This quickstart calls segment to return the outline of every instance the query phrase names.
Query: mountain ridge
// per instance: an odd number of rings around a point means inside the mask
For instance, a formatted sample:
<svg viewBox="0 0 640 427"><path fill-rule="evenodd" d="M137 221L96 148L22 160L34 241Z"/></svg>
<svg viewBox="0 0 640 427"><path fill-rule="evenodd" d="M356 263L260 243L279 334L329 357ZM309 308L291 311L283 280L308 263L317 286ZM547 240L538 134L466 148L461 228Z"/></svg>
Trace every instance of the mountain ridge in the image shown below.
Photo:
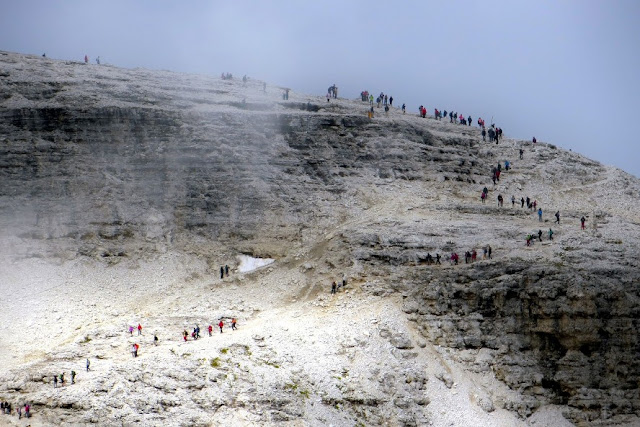
<svg viewBox="0 0 640 427"><path fill-rule="evenodd" d="M43 293L27 321L40 332L22 342L11 336L23 317L22 306L3 299L4 347L11 350L0 398L29 399L46 422L171 422L182 416L188 424L311 424L463 425L477 418L479 425L531 424L551 409L551 425L562 423L561 412L575 424L617 425L638 421L638 303L640 218L634 209L640 190L638 178L549 144L503 139L497 145L482 141L478 128L419 118L396 109L367 118L368 103L290 93L290 100L282 100L282 89L251 80L247 82L161 71L127 70L4 53L0 57L2 77L0 172L3 240L3 285L6 294L21 288L36 296L54 282L61 295ZM93 355L94 364L107 366L79 383L74 398L52 393L50 365L64 370ZM241 317L241 329L217 341L179 342L182 328L229 315ZM153 321L165 336L157 349L143 345L142 359L126 358L133 337L127 337L126 324ZM235 268L238 254L277 260L272 266L219 280L218 268L226 263ZM493 259L455 266L445 261L452 252L481 251L490 244ZM543 221L518 202L529 195L543 208ZM330 315L346 320L336 337L322 320ZM329 284L345 275L349 285L334 298L329 293ZM511 161L496 186L491 185L491 167ZM543 231L544 240L525 247L524 235ZM426 253L443 255L442 266L427 265ZM139 388L153 398L146 400L123 390ZM439 411L454 403L462 408L458 415ZM336 363L330 367L313 357L317 352ZM288 331L260 330L269 321ZM479 202L482 187L490 188L488 202ZM313 333L295 322L297 317L314 326ZM497 194L505 196L505 207L496 207ZM226 358L230 350L246 369ZM587 230L580 230L579 217L587 216ZM346 382L343 369L359 374ZM265 397L266 390L275 390L275 402ZM560 225L553 224L555 210L561 213ZM554 228L554 241L547 240L547 228ZM124 398L132 403L104 407ZM242 405L232 390L241 389ZM46 313L52 303L60 312ZM88 282L97 284L87 295Z"/></svg>

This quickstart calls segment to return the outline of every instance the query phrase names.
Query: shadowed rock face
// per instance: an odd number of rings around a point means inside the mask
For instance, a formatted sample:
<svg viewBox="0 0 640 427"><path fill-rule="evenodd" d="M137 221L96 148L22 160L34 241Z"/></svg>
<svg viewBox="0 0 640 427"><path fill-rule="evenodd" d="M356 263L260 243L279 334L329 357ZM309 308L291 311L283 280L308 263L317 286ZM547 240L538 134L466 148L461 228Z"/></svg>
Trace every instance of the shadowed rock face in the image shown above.
<svg viewBox="0 0 640 427"><path fill-rule="evenodd" d="M103 258L112 263L169 249L211 256L213 246L261 256L287 258L296 253L341 269L352 267L364 278L374 278L365 289L374 295L402 294L404 314L431 343L455 349L454 355L473 372L490 372L522 396L521 401L502 404L525 418L546 402L566 405L568 417L576 423L640 413L638 387L640 371L640 279L638 259L640 219L634 208L640 187L636 178L546 144L531 145L509 139L495 146L479 143L478 130L393 113L369 121L363 113L367 105L344 100L326 104L300 96L284 103L277 92L265 96L236 82L166 73L44 62L40 69L36 59L5 57L0 86L3 101L0 113L0 220L4 229L26 238L51 242L51 256ZM477 249L491 243L495 258L470 264L435 266L425 264L426 253L446 255ZM509 158L515 166L496 188L490 185L490 167ZM521 195L539 199L547 222L539 225L536 215L518 206ZM563 225L557 227L553 243L546 236L554 210L562 210ZM523 235L543 230L545 241L526 249ZM488 204L480 204L479 195L483 186L491 187ZM589 215L589 229L582 232L576 221L583 215ZM505 196L505 208L497 208L493 201L499 192ZM527 158L518 164L517 151L524 145ZM321 252L313 250L327 239L331 240ZM512 193L519 200L514 209L509 201ZM376 402L363 401L350 404L376 406ZM30 66L42 73L25 76Z"/></svg>
<svg viewBox="0 0 640 427"><path fill-rule="evenodd" d="M19 200L5 216L11 216L43 237L71 237L86 240L105 239L112 247L111 252L127 253L126 240L171 242L177 236L194 233L221 243L245 241L248 248L263 247L276 254L283 254L290 243L298 240L301 229L312 226L328 226L334 218L345 214L342 206L334 204L360 186L368 186L377 180L430 180L426 165L432 164L449 179L467 182L481 171L473 157L478 151L453 139L436 139L428 131L412 126L388 126L351 115L315 115L281 112L280 104L262 106L267 114L253 115L249 109L226 105L207 114L170 109L110 106L19 108L2 111L3 133L10 136L1 147L0 179L7 182L0 196ZM39 87L19 86L28 95Z"/></svg>

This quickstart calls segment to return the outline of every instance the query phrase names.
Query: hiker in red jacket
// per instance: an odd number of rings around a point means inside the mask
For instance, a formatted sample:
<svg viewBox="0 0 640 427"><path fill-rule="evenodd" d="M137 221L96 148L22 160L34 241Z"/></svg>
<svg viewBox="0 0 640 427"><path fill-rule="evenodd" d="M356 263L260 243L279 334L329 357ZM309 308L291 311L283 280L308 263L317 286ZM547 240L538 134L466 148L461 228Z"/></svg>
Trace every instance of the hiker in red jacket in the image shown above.
<svg viewBox="0 0 640 427"><path fill-rule="evenodd" d="M213 329L212 325L209 325L208 327L208 331L210 338L212 335L212 329Z"/></svg>
<svg viewBox="0 0 640 427"><path fill-rule="evenodd" d="M220 329L220 333L223 333L223 329L224 323L222 319L221 319L218 325Z"/></svg>
<svg viewBox="0 0 640 427"><path fill-rule="evenodd" d="M137 327L138 331L138 335L141 335L142 327L140 323L139 323Z"/></svg>

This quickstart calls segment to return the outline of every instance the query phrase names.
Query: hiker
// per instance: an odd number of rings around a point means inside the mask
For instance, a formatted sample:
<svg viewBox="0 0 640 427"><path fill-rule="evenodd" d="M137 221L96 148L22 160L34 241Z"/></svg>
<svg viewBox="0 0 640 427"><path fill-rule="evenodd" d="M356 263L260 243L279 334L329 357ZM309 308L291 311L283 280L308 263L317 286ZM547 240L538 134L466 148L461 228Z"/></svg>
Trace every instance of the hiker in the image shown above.
<svg viewBox="0 0 640 427"><path fill-rule="evenodd" d="M133 326L129 326L129 330L131 337L134 329L134 328Z"/></svg>
<svg viewBox="0 0 640 427"><path fill-rule="evenodd" d="M584 230L585 228L585 222L586 220L584 216L582 216L580 220L581 222L581 229Z"/></svg>
<svg viewBox="0 0 640 427"><path fill-rule="evenodd" d="M57 375L54 375L54 379L53 377L54 383L54 388L57 388L58 379Z"/></svg>
<svg viewBox="0 0 640 427"><path fill-rule="evenodd" d="M526 236L526 245L528 248L531 244L531 236L532 235L528 234Z"/></svg>
<svg viewBox="0 0 640 427"><path fill-rule="evenodd" d="M488 254L488 258L491 259L492 257L492 249L490 245L487 245Z"/></svg>
<svg viewBox="0 0 640 427"><path fill-rule="evenodd" d="M99 55L96 59L97 66L98 65L100 65L100 59Z"/></svg>
<svg viewBox="0 0 640 427"><path fill-rule="evenodd" d="M511 198L512 208L515 206L515 202L516 200L514 195L513 194Z"/></svg>
<svg viewBox="0 0 640 427"><path fill-rule="evenodd" d="M71 372L72 385L73 384L75 384L75 381L76 373L73 369Z"/></svg>
<svg viewBox="0 0 640 427"><path fill-rule="evenodd" d="M373 104L374 98L372 94L369 97L369 101L371 106L373 106ZM404 104L403 105L404 107Z"/></svg>
<svg viewBox="0 0 640 427"><path fill-rule="evenodd" d="M468 118L468 126L471 126L472 122L472 118L470 115Z"/></svg>
<svg viewBox="0 0 640 427"><path fill-rule="evenodd" d="M542 209L540 208L539 207L538 212L539 222L542 222ZM535 201L534 204L535 206Z"/></svg>
<svg viewBox="0 0 640 427"><path fill-rule="evenodd" d="M523 153L524 153L523 149L519 149L519 157L522 161L523 157Z"/></svg>
<svg viewBox="0 0 640 427"><path fill-rule="evenodd" d="M497 198L498 202L498 206L501 207L503 206L503 198L501 194L499 194Z"/></svg>
<svg viewBox="0 0 640 427"><path fill-rule="evenodd" d="M483 141L486 141L486 135L487 133L485 129L483 128L482 127L482 131L481 133Z"/></svg>
<svg viewBox="0 0 640 427"><path fill-rule="evenodd" d="M137 357L137 352L135 343L134 343L131 348L131 353L134 358Z"/></svg>
<svg viewBox="0 0 640 427"><path fill-rule="evenodd" d="M87 357L86 364L86 371L88 372L90 369L90 361Z"/></svg>
<svg viewBox="0 0 640 427"><path fill-rule="evenodd" d="M525 201L524 198L521 198L521 208L525 207L524 206Z"/></svg>
<svg viewBox="0 0 640 427"><path fill-rule="evenodd" d="M552 229L550 228L548 232L549 238L549 240L553 240L553 233L554 233Z"/></svg>
<svg viewBox="0 0 640 427"><path fill-rule="evenodd" d="M195 331L196 335L196 338L200 339L200 330L199 325L196 325Z"/></svg>
<svg viewBox="0 0 640 427"><path fill-rule="evenodd" d="M223 333L223 329L224 323L222 319L220 319L220 321L218 325L220 329L220 333Z"/></svg>
<svg viewBox="0 0 640 427"><path fill-rule="evenodd" d="M389 99L389 105L392 106L393 101L393 97L391 96Z"/></svg>
<svg viewBox="0 0 640 427"><path fill-rule="evenodd" d="M406 106L404 102L402 105L402 113L405 114L406 112Z"/></svg>
<svg viewBox="0 0 640 427"><path fill-rule="evenodd" d="M64 372L60 375L60 379L59 379L61 387L64 386Z"/></svg>
<svg viewBox="0 0 640 427"><path fill-rule="evenodd" d="M228 277L229 273L229 266L227 265L225 265L225 276Z"/></svg>
<svg viewBox="0 0 640 427"><path fill-rule="evenodd" d="M335 294L336 293L337 285L335 281L333 281L331 285L331 294Z"/></svg>
<svg viewBox="0 0 640 427"><path fill-rule="evenodd" d="M528 196L526 199L526 204L529 209L531 205L531 203L530 199Z"/></svg>
<svg viewBox="0 0 640 427"><path fill-rule="evenodd" d="M24 410L25 412L25 416L26 418L30 418L31 417L30 412L30 406L29 404L25 404Z"/></svg>
<svg viewBox="0 0 640 427"><path fill-rule="evenodd" d="M154 346L157 346L159 340L156 334L154 334Z"/></svg>
<svg viewBox="0 0 640 427"><path fill-rule="evenodd" d="M453 254L452 252L450 259L452 263L452 264L457 265L458 263L458 255L454 252Z"/></svg>
<svg viewBox="0 0 640 427"><path fill-rule="evenodd" d="M482 192L481 195L481 200L483 204L485 203L486 195L486 193Z"/></svg>
<svg viewBox="0 0 640 427"><path fill-rule="evenodd" d="M471 257L471 255L469 251L465 251L465 264L468 264Z"/></svg>
<svg viewBox="0 0 640 427"><path fill-rule="evenodd" d="M236 318L232 318L231 322L232 328L232 330L237 330L236 322L237 324Z"/></svg>
<svg viewBox="0 0 640 427"><path fill-rule="evenodd" d="M188 338L188 332L185 330L187 329L183 330L183 336L184 342L187 342Z"/></svg>
<svg viewBox="0 0 640 427"><path fill-rule="evenodd" d="M539 241L542 242L542 241L541 237L543 233L542 230L539 229L538 234Z"/></svg>
<svg viewBox="0 0 640 427"><path fill-rule="evenodd" d="M389 105L385 105L384 110L385 110L385 114L388 115L389 109Z"/></svg>
<svg viewBox="0 0 640 427"><path fill-rule="evenodd" d="M510 168L510 162L507 160L505 160L505 169L507 172Z"/></svg>
<svg viewBox="0 0 640 427"><path fill-rule="evenodd" d="M537 143L537 139L536 141L535 135L532 140L533 143Z"/></svg>
<svg viewBox="0 0 640 427"><path fill-rule="evenodd" d="M224 267L221 266L220 269L220 278L223 279L224 277Z"/></svg>
<svg viewBox="0 0 640 427"><path fill-rule="evenodd" d="M138 333L138 335L141 335L142 327L140 323L139 323L137 327Z"/></svg>
<svg viewBox="0 0 640 427"><path fill-rule="evenodd" d="M488 132L487 133L489 137L489 142L492 142L494 138L495 132L493 128L489 128Z"/></svg>
<svg viewBox="0 0 640 427"><path fill-rule="evenodd" d="M555 214L556 219L555 223L559 224L560 222L560 215L558 210Z"/></svg>
<svg viewBox="0 0 640 427"><path fill-rule="evenodd" d="M87 54L86 56L85 54L84 59L85 64L88 64L89 59Z"/></svg>
<svg viewBox="0 0 640 427"><path fill-rule="evenodd" d="M18 406L16 409L19 419L21 419L22 415L22 407Z"/></svg>
<svg viewBox="0 0 640 427"><path fill-rule="evenodd" d="M440 262L441 257L438 252L437 254L436 252L436 264L438 265L442 264Z"/></svg>
<svg viewBox="0 0 640 427"><path fill-rule="evenodd" d="M477 256L477 252L474 248L471 254L471 261L472 263L476 261Z"/></svg>

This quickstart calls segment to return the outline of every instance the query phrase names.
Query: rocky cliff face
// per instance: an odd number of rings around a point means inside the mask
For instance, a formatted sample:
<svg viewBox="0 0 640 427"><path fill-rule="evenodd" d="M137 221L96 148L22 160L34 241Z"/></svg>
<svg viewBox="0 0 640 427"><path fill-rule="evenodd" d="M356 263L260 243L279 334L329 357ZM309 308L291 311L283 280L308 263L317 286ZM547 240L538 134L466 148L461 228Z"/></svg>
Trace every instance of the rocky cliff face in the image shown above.
<svg viewBox="0 0 640 427"><path fill-rule="evenodd" d="M1 347L14 354L0 396L35 401L45 422L162 422L183 416L186 423L258 424L302 421L311 424L463 425L471 420L493 426L530 421L553 404L573 423L613 424L634 422L640 414L638 336L640 301L638 178L545 143L532 144L506 138L497 145L480 141L479 130L392 111L369 120L362 102L324 99L295 94L283 102L280 88L200 76L96 66L3 53L0 57L0 218L7 247L3 284L9 292L22 285L39 292L48 280L69 292L96 284L94 297L82 295L82 302L96 308L90 313L72 307L57 317L40 311L44 324L57 321L80 332L62 331L40 354L7 338ZM167 335L179 335L184 325L226 315L241 316L251 332L217 344L170 342L143 361L121 358L132 338L120 335L131 312ZM108 364L82 387L93 394L89 401L50 393L51 364L65 370L90 353ZM219 266L241 253L277 259L273 267L231 279L213 279ZM493 257L472 263L430 265L426 256L483 249L490 244ZM350 285L342 303L330 298L327 285L345 273ZM482 411L457 418L445 410L449 404L462 405L460 394ZM56 260L49 269L40 283L28 274L35 260ZM529 195L544 210L543 221L518 201ZM11 314L21 310L5 299L6 332L19 323ZM491 182L491 166L512 162L495 187ZM543 231L543 239L525 247L524 235ZM211 302L212 282L227 294ZM263 324L276 324L286 332L263 333ZM41 297L41 304L60 303L57 295ZM122 296L121 282L135 283L125 291L136 303ZM482 205L478 194L489 186L489 201ZM504 208L493 202L500 193L506 199ZM587 216L587 230L580 230L579 217ZM561 225L552 223L555 210L561 212Z"/></svg>

